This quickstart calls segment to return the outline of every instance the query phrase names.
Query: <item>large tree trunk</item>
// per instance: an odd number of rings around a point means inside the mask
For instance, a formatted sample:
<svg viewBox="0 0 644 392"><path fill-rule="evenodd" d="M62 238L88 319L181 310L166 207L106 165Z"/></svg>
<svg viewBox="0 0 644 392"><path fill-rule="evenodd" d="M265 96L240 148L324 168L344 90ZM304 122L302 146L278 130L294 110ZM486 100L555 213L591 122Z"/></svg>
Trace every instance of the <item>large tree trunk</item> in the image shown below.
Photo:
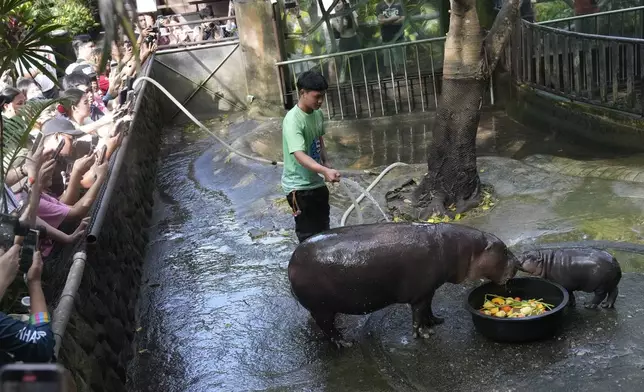
<svg viewBox="0 0 644 392"><path fill-rule="evenodd" d="M433 130L432 144L428 149L428 171L415 191L414 196L419 218L424 220L433 214L448 214L447 206L456 205L456 214L477 206L480 201L480 181L476 164L476 135L478 127L482 102L490 74L498 62L504 47L518 16L519 0L507 0L498 15L488 35L484 40L476 9L476 0L451 0L450 28L446 39L443 72L443 86Z"/></svg>

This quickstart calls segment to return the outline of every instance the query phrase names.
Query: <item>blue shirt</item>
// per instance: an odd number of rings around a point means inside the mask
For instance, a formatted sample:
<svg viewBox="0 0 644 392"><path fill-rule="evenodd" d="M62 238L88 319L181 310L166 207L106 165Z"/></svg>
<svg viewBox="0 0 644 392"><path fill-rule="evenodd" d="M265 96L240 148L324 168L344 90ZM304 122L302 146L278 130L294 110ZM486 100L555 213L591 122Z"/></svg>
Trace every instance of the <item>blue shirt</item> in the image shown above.
<svg viewBox="0 0 644 392"><path fill-rule="evenodd" d="M27 363L40 362L48 362L53 358L55 341L50 322L35 324L34 325L17 320L1 312L0 313L0 366L19 361Z"/></svg>

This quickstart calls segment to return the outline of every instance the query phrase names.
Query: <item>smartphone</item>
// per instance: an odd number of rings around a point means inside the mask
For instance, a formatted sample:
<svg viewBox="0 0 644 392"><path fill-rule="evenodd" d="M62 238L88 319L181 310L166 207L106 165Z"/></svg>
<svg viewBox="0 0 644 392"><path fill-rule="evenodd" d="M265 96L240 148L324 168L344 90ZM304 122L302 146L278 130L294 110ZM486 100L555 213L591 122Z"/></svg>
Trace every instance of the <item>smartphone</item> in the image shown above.
<svg viewBox="0 0 644 392"><path fill-rule="evenodd" d="M96 162L98 166L99 165L103 164L107 150L107 145L103 145L97 156Z"/></svg>
<svg viewBox="0 0 644 392"><path fill-rule="evenodd" d="M42 139L43 135L40 131L34 140L31 152L33 154L36 152L39 146Z"/></svg>
<svg viewBox="0 0 644 392"><path fill-rule="evenodd" d="M64 392L64 370L59 364L34 364L22 363L20 364L9 364L3 367L0 371L0 391L5 392Z"/></svg>
<svg viewBox="0 0 644 392"><path fill-rule="evenodd" d="M121 106L126 103L127 97L127 89L124 89L119 92L119 99L118 103L120 107Z"/></svg>
<svg viewBox="0 0 644 392"><path fill-rule="evenodd" d="M296 8L297 6L297 2L295 1L284 2L284 7L285 9L289 9Z"/></svg>
<svg viewBox="0 0 644 392"><path fill-rule="evenodd" d="M59 144L56 149L54 154L53 159L56 160L65 144L65 140L66 139L62 138L59 143Z"/></svg>
<svg viewBox="0 0 644 392"><path fill-rule="evenodd" d="M19 269L22 273L26 274L31 266L33 262L33 256L35 252L39 250L39 242L40 234L39 230L29 229L26 236L24 238L21 250L20 251Z"/></svg>

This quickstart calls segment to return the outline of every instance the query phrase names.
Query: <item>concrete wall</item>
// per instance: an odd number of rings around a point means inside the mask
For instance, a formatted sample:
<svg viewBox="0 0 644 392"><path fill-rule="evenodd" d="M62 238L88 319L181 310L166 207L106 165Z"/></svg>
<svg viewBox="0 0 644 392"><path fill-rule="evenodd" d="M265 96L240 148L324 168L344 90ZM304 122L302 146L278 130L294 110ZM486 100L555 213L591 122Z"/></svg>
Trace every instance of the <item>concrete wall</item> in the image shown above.
<svg viewBox="0 0 644 392"><path fill-rule="evenodd" d="M184 103L203 81L219 66L217 71L195 95L191 98L186 107L190 112L199 117L204 116L211 117L226 112L242 110L246 109L247 83L245 72L245 65L239 45L236 41L218 44L214 47L192 47L187 51L170 50L156 54L153 68L154 76L180 103ZM161 104L164 120L170 121L178 109L172 102L161 94ZM182 112L174 121L181 121L186 120Z"/></svg>
<svg viewBox="0 0 644 392"><path fill-rule="evenodd" d="M236 0L234 3L239 31L239 36L245 63L245 74L248 81L248 93L263 103L271 105L276 105L281 103L279 84L275 63L281 60L278 41L274 29L272 4L270 0Z"/></svg>
<svg viewBox="0 0 644 392"><path fill-rule="evenodd" d="M73 373L80 392L116 392L125 391L127 364L134 354L133 341L136 329L135 320L135 307L139 291L141 271L147 238L146 231L152 208L152 192L155 185L157 158L163 121L158 101L159 91L153 85L145 84L139 94L140 103L130 132L113 161L123 154L123 160L118 173L110 172L117 180L113 193L98 201L97 205L107 205L107 211L96 245L87 249L87 261L82 281L75 302L75 310L70 319L59 355L59 361ZM43 279L49 304L53 306L60 295L74 251L86 245L79 244L63 250L46 262L46 273Z"/></svg>
<svg viewBox="0 0 644 392"><path fill-rule="evenodd" d="M523 86L511 85L509 99L505 100L506 108L509 115L521 123L549 130L555 130L567 132L585 140L631 151L644 151L644 120L635 116L596 106L573 102Z"/></svg>

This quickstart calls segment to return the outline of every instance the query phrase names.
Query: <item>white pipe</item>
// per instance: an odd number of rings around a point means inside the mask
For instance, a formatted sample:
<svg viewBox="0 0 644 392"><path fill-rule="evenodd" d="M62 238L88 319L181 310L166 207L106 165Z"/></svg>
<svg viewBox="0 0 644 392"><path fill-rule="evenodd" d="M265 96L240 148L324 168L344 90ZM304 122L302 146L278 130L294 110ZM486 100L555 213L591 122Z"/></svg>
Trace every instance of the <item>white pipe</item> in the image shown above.
<svg viewBox="0 0 644 392"><path fill-rule="evenodd" d="M70 316L74 308L74 300L83 277L83 274L87 256L83 250L74 254L72 263L61 297L52 317L52 329L55 339L54 355L58 356L64 334L69 321Z"/></svg>
<svg viewBox="0 0 644 392"><path fill-rule="evenodd" d="M155 80L146 76L140 76L135 81L133 85L134 90L144 79L157 87L162 92L191 120L201 129L212 136L223 145L226 149L247 159L266 164L277 166L283 166L283 162L277 161L273 161L266 159L249 155L237 150L227 143L206 127L173 96L161 85ZM401 162L395 162L387 167L357 199L354 199L350 193L345 189L348 197L352 199L353 203L347 210L343 216L341 226L343 226L352 209L358 208L358 204L381 179L387 173L393 168L399 166L405 166L408 164ZM389 219L385 214L385 219ZM324 175L318 174L322 177Z"/></svg>
<svg viewBox="0 0 644 392"><path fill-rule="evenodd" d="M401 162L395 162L390 165L383 170L378 176L367 188L355 201L345 212L341 220L340 226L344 226L348 217L353 210L355 206L363 200L367 193L371 191L388 172L392 169L396 167L403 166L408 166L408 164Z"/></svg>

